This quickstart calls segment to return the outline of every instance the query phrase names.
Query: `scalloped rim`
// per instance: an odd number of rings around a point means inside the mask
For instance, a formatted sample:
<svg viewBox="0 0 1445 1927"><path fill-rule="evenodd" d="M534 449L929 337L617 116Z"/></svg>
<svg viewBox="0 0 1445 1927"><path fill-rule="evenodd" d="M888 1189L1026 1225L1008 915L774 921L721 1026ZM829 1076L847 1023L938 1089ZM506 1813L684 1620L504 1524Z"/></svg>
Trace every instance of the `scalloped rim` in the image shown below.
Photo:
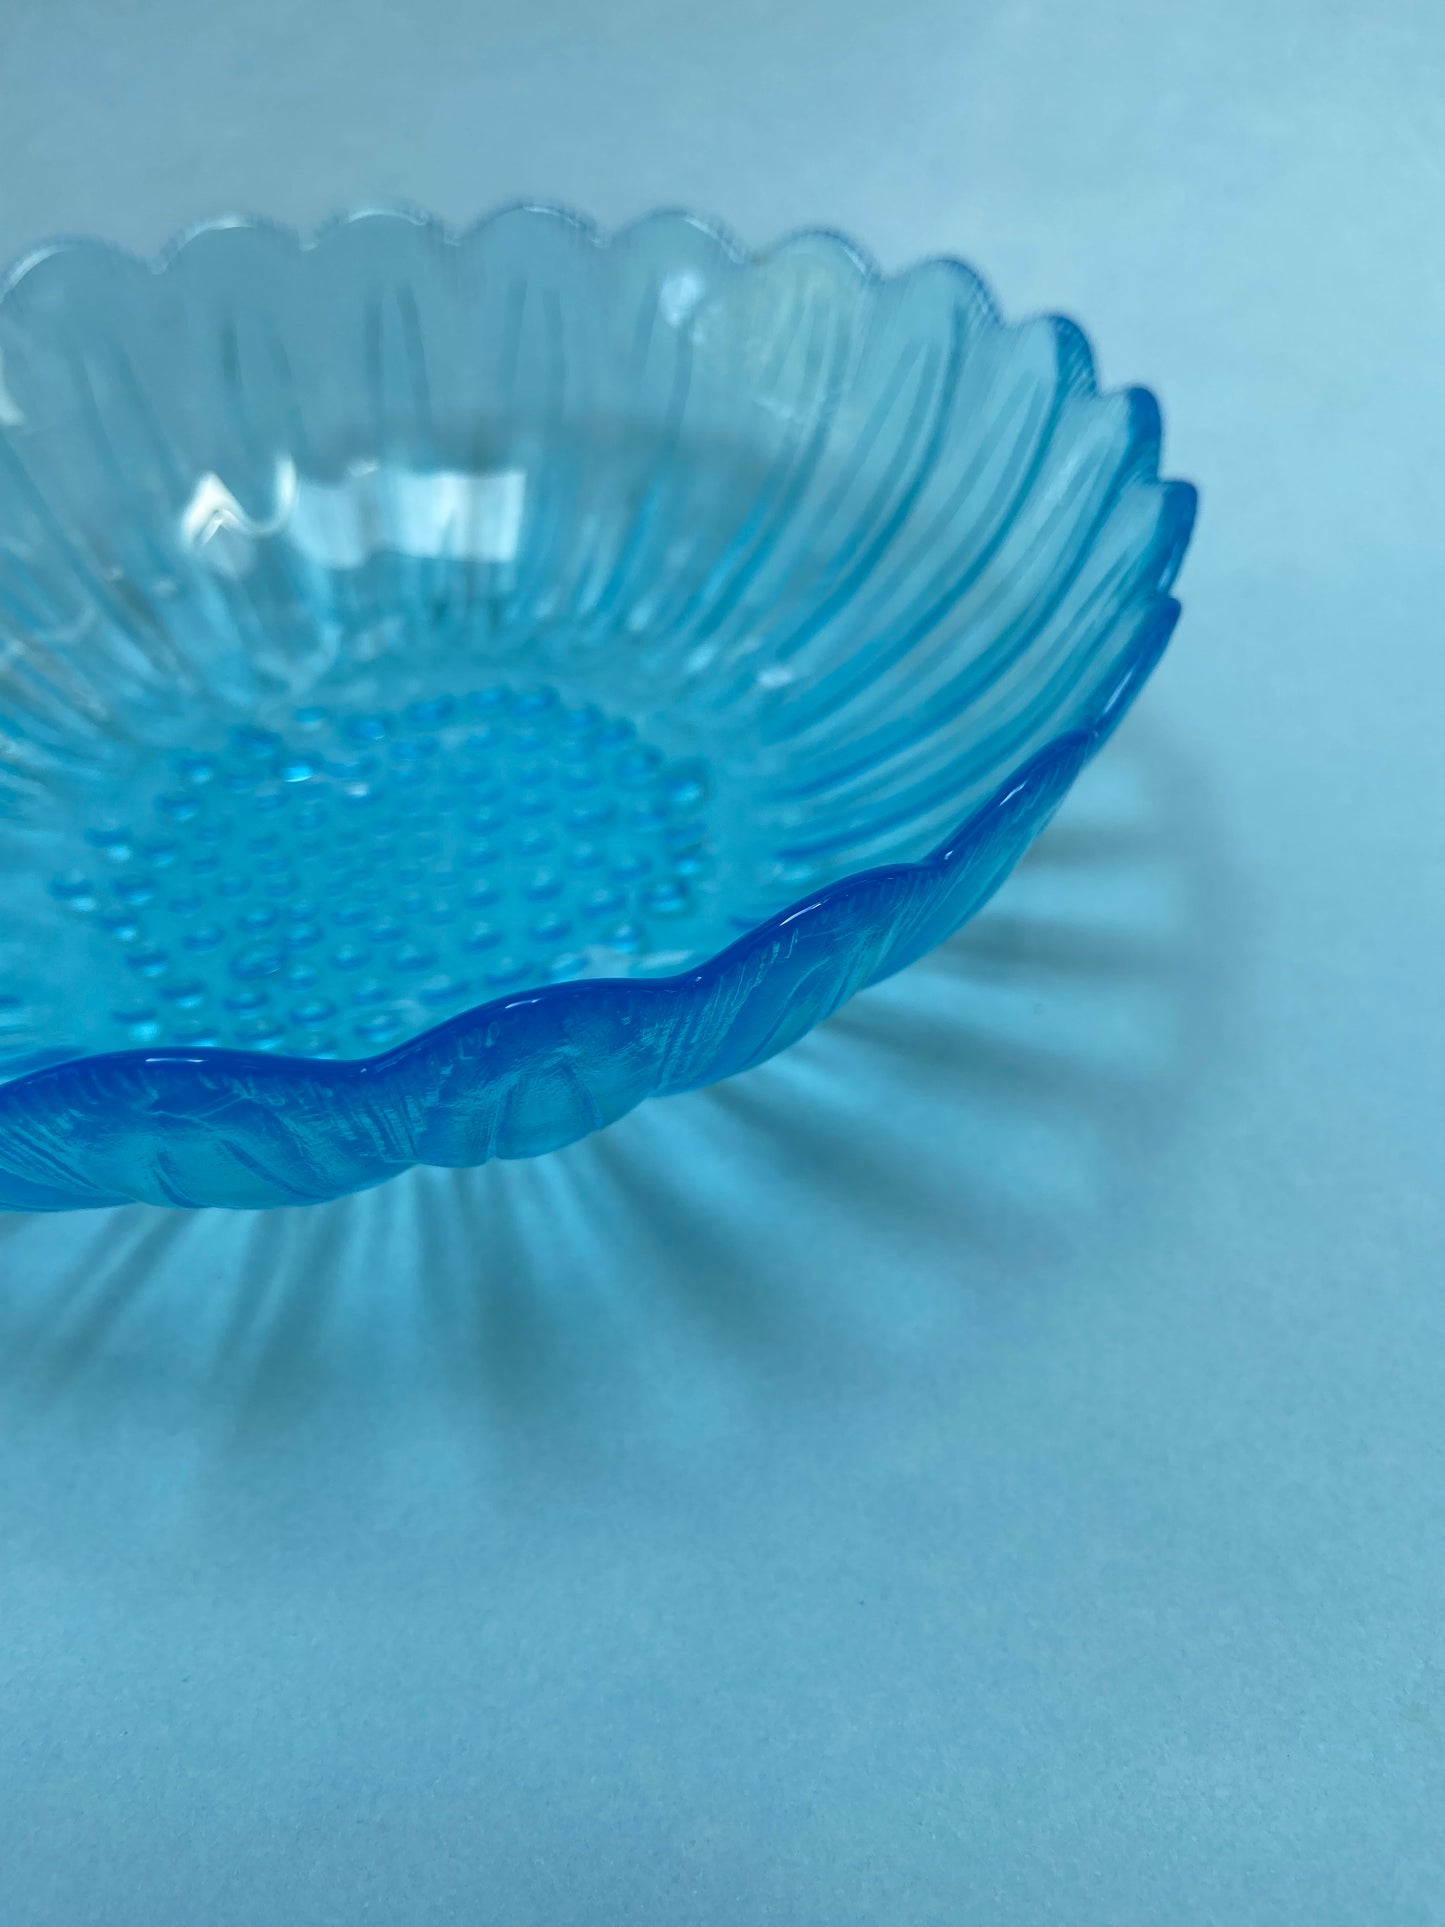
<svg viewBox="0 0 1445 1927"><path fill-rule="evenodd" d="M647 995L695 993L720 980L741 955L885 880L898 882L942 874L983 838L991 823L1045 772L1057 774L1072 764L1065 786L1112 731L1163 653L1181 609L1168 593L1192 535L1199 495L1193 483L1159 476L1155 459L1152 477L1166 494L1170 547L1153 619L1141 624L1133 647L1090 712L1035 753L927 856L912 863L883 865L851 873L766 918L724 949L672 976L644 980L616 977L540 986L482 1002L372 1057L329 1060L215 1047L201 1050L180 1047L84 1053L33 1069L0 1086L0 1119L84 1067L190 1066L212 1072L271 1076L290 1067L365 1086L408 1062L486 1028L508 1011L574 1002L579 992L645 988ZM409 222L452 246L464 246L504 218L526 215L556 221L599 249L617 245L652 225L681 222L701 232L739 267L763 264L798 246L824 243L842 253L865 285L882 287L928 269L944 268L966 276L995 322L1017 327L1043 321L1068 335L1092 394L1127 393L1146 406L1156 439L1160 415L1156 397L1146 388L1098 389L1094 352L1086 332L1071 318L1046 312L1006 324L986 282L968 263L949 255L922 256L891 275L851 236L819 225L790 230L762 249L750 250L722 223L678 207L659 207L612 230L561 203L518 198L459 229L405 202L351 208L324 221L311 234L263 217L219 214L178 231L151 260L99 237L60 234L23 253L0 277L0 307L40 263L69 251L100 252L161 276L193 242L208 234L237 229L275 234L303 253L316 252L340 231L374 219Z"/></svg>

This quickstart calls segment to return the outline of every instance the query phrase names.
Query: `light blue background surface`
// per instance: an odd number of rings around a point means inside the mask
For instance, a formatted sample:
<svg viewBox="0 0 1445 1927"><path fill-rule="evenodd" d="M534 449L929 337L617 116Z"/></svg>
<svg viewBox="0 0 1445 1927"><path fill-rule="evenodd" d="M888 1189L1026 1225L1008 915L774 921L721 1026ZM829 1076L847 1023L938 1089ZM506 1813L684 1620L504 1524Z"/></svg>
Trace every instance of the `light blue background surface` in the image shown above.
<svg viewBox="0 0 1445 1927"><path fill-rule="evenodd" d="M1154 384L1165 402L1168 465L1205 491L1175 648L1124 732L1009 889L961 939L747 1080L655 1107L553 1160L459 1177L425 1172L341 1208L255 1219L123 1213L0 1223L0 1913L5 1927L382 1922L837 1924L1296 1923L1445 1923L1445 1216L1441 1202L1445 500L1445 11L1420 3L892 5L500 6L10 0L0 18L0 254L57 230L97 230L149 250L185 221L235 205L309 222L346 201L411 197L459 220L519 191L570 199L613 221L666 201L714 210L755 240L815 219L856 231L891 265L944 249L974 260L1012 313L1057 307L1086 321L1108 380Z"/></svg>

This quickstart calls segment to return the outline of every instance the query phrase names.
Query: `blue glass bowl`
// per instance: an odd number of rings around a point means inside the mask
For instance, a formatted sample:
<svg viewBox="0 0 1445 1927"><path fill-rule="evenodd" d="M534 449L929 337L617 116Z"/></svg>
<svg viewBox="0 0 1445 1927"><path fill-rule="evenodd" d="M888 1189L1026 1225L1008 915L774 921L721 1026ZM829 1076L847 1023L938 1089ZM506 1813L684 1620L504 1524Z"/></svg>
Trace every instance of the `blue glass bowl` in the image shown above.
<svg viewBox="0 0 1445 1927"><path fill-rule="evenodd" d="M460 235L407 213L355 215L308 242L267 225L222 221L190 234L153 266L89 241L48 246L18 265L0 298L0 830L8 911L0 935L0 1205L47 1210L125 1201L256 1206L330 1199L416 1164L464 1165L549 1151L657 1096L731 1076L790 1044L850 996L944 939L996 889L1158 661L1179 610L1168 594L1194 519L1193 489L1158 479L1159 411L1145 390L1098 394L1080 330L1054 317L1005 326L971 270L939 259L886 278L847 240L808 232L754 255L696 218L660 213L609 237L562 211L515 207Z"/></svg>

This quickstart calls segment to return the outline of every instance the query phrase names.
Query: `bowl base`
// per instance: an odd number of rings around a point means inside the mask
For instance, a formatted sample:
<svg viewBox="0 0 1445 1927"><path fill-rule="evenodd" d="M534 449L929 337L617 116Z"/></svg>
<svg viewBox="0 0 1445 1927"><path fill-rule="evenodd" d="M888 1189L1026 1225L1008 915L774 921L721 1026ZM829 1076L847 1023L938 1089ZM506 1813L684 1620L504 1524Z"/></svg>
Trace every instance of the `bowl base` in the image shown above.
<svg viewBox="0 0 1445 1927"><path fill-rule="evenodd" d="M738 799L719 798L715 765L704 754L669 755L642 737L631 719L568 700L551 684L495 683L471 691L428 694L395 707L317 702L217 729L212 740L155 755L112 807L96 811L47 885L54 907L82 949L90 1049L220 1045L317 1057L368 1055L495 995L573 977L668 974L710 954L734 933L746 827Z"/></svg>

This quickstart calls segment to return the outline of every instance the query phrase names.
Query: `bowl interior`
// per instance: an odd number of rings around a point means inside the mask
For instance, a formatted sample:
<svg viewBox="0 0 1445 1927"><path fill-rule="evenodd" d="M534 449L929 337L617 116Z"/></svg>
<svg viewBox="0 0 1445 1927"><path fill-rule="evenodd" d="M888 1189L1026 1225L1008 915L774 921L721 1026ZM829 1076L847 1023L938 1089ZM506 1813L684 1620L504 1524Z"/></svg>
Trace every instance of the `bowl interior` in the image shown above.
<svg viewBox="0 0 1445 1927"><path fill-rule="evenodd" d="M967 269L935 262L885 281L835 238L806 235L756 259L685 217L658 217L609 240L558 214L518 209L459 239L405 216L355 218L308 247L272 229L230 224L201 231L156 269L90 244L59 248L23 266L0 304L0 816L9 918L0 939L0 1074L128 1045L236 1046L308 1056L366 1056L488 998L571 977L675 974L817 886L857 869L921 858L1052 737L1101 715L1150 636L1188 531L1190 492L1157 480L1158 414L1141 390L1100 396L1078 331L1052 319L1006 328Z"/></svg>

